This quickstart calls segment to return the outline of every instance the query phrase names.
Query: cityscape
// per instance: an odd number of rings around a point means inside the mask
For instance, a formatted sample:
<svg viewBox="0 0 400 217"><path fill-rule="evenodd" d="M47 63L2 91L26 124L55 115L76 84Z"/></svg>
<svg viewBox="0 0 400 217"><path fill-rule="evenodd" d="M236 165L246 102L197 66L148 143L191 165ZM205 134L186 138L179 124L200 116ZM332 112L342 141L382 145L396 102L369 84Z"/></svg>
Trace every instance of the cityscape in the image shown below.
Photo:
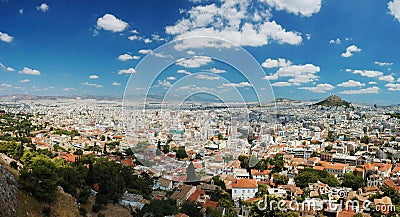
<svg viewBox="0 0 400 217"><path fill-rule="evenodd" d="M344 3L316 0L289 1L279 0L246 0L122 1L114 4L104 1L68 2L21 2L6 0L0 3L0 96L0 216L46 216L73 217L77 216L160 217L270 217L295 217L400 216L400 210L400 66L398 58L400 28L400 0L384 1L354 0Z"/></svg>

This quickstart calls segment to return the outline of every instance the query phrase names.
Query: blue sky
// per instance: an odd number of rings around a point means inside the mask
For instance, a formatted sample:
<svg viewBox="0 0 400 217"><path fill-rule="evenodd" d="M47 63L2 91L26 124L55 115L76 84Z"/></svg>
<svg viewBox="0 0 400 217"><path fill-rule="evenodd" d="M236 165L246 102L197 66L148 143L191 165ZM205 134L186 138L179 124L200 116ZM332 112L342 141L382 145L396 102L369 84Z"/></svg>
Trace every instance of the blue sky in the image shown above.
<svg viewBox="0 0 400 217"><path fill-rule="evenodd" d="M251 98L251 89L272 89L276 97L285 97L293 99L321 99L335 93L352 102L384 104L400 104L400 62L399 58L400 42L400 0L385 1L365 0L334 1L308 0L293 1L285 0L242 0L220 1L198 0L144 0L111 2L107 1L30 1L0 0L0 94L71 95L123 95L130 75L129 85L132 91L143 89L147 86L154 92L166 92L176 85L174 90L178 94L187 96L197 91L224 96L232 92L223 88L233 88L243 96ZM249 52L263 71L264 75L246 69L246 64L254 64L238 58L232 63L220 61L209 52L205 56L204 44L213 49L227 49L207 40L185 45L176 56L168 55L169 51L155 52L159 46L172 41L197 36L215 37L229 41ZM152 62L155 58L169 60L169 67L156 75L136 70L147 55L151 57L146 60ZM264 83L255 85L250 78ZM234 64L245 70L235 69ZM177 61L177 56L186 60ZM179 49L171 45L168 49ZM153 82L143 84L146 79Z"/></svg>

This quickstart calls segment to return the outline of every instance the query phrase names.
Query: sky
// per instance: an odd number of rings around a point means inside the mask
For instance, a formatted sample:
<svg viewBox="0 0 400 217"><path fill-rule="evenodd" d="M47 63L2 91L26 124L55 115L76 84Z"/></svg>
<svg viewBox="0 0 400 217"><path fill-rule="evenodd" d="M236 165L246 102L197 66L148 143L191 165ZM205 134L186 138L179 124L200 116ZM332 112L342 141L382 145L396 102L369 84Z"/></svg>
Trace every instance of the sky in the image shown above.
<svg viewBox="0 0 400 217"><path fill-rule="evenodd" d="M77 96L82 95L115 96L142 94L173 93L177 96L186 97L196 93L204 92L224 100L234 96L250 101L274 97L307 100L323 99L334 93L351 102L388 105L400 103L400 0L385 1L363 0L336 1L330 0L224 0L220 1L202 0L128 0L112 1L98 0L76 1L0 0L0 95L28 94L54 96Z"/></svg>

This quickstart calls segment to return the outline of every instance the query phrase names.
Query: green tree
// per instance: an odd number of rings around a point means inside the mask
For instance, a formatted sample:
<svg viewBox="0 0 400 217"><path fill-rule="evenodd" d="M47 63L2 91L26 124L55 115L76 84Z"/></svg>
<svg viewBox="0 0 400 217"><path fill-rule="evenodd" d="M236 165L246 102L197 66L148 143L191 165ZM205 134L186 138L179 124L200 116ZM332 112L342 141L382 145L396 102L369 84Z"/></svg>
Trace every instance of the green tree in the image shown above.
<svg viewBox="0 0 400 217"><path fill-rule="evenodd" d="M365 183L364 184L364 179L362 177L354 175L353 173L345 173L344 176L343 183L342 181L342 186L352 188L354 190L356 190L360 188L364 187Z"/></svg>
<svg viewBox="0 0 400 217"><path fill-rule="evenodd" d="M24 190L30 193L36 198L42 201L51 202L55 199L58 183L61 181L57 174L55 165L48 157L42 156L37 156L32 159L32 164L28 166L23 168L19 177L19 182L23 190Z"/></svg>
<svg viewBox="0 0 400 217"><path fill-rule="evenodd" d="M245 169L249 168L249 157L244 155L240 155L238 158L238 159L241 163L241 168L247 168Z"/></svg>
<svg viewBox="0 0 400 217"><path fill-rule="evenodd" d="M184 213L189 216L192 217L201 217L203 216L201 212L201 205L197 203L194 203L184 202L181 207L180 210L180 212Z"/></svg>
<svg viewBox="0 0 400 217"><path fill-rule="evenodd" d="M176 158L180 159L187 158L188 156L184 147L180 147L177 151L176 156Z"/></svg>
<svg viewBox="0 0 400 217"><path fill-rule="evenodd" d="M238 215L234 208L235 208L234 203L230 198L223 198L218 201L218 206L221 207L225 208L225 215L228 216L233 217L237 217Z"/></svg>
<svg viewBox="0 0 400 217"><path fill-rule="evenodd" d="M287 184L289 180L288 176L279 174L280 173L274 173L274 176L273 181L275 185L285 185Z"/></svg>
<svg viewBox="0 0 400 217"><path fill-rule="evenodd" d="M98 195L105 195L109 199L117 202L122 195L125 188L125 183L123 178L120 173L122 166L114 161L109 160L104 158L99 158L93 166L93 175L94 183L99 184L99 190Z"/></svg>
<svg viewBox="0 0 400 217"><path fill-rule="evenodd" d="M176 213L176 209L170 200L154 200L149 203L151 204L146 204L137 214L138 217L148 216L161 217L168 216L172 215Z"/></svg>
<svg viewBox="0 0 400 217"><path fill-rule="evenodd" d="M366 144L370 143L369 142L369 138L366 134L365 136L361 138L360 142Z"/></svg>

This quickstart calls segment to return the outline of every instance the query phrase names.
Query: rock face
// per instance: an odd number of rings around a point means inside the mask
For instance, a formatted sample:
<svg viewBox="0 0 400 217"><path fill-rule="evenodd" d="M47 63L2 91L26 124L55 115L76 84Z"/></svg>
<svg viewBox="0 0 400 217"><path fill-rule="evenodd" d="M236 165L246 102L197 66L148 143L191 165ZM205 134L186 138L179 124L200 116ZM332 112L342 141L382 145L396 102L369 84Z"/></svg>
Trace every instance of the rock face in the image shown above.
<svg viewBox="0 0 400 217"><path fill-rule="evenodd" d="M6 167L1 164L0 165L0 216L7 216L11 217L13 216L17 216L17 214L16 209L18 204L15 192L17 188L17 182L14 177L8 170Z"/></svg>
<svg viewBox="0 0 400 217"><path fill-rule="evenodd" d="M324 100L315 104L315 105L328 106L344 106L349 107L350 105L351 104L341 99L339 96L335 95L332 95L330 96Z"/></svg>

